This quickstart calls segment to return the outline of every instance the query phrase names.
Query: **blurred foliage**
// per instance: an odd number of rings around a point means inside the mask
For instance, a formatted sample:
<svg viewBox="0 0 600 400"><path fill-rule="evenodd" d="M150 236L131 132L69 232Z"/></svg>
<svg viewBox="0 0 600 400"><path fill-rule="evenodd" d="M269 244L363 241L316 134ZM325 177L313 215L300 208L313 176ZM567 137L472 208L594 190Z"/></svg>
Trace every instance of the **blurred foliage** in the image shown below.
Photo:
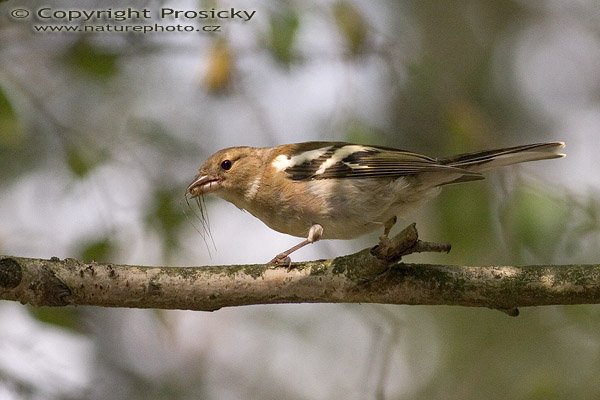
<svg viewBox="0 0 600 400"><path fill-rule="evenodd" d="M110 261L112 257L115 253L115 247L113 241L108 237L103 237L93 240L84 242L79 245L81 249L79 259L85 262L90 262L94 261L99 262L106 262Z"/></svg>
<svg viewBox="0 0 600 400"><path fill-rule="evenodd" d="M168 258L171 253L179 248L178 234L183 226L187 226L189 222L186 217L182 205L183 193L180 187L159 187L151 197L145 216L146 225L152 228L158 233L163 244L164 255Z"/></svg>
<svg viewBox="0 0 600 400"><path fill-rule="evenodd" d="M480 149L486 146L486 140L491 134L491 128L493 124L483 110L476 103L463 100L459 100L446 105L443 116L443 120L448 134L444 143L444 150L450 154L456 154L465 152L465 149Z"/></svg>
<svg viewBox="0 0 600 400"><path fill-rule="evenodd" d="M208 64L202 80L204 85L209 92L214 93L220 93L226 90L231 84L233 72L233 66L234 62L231 48L229 42L223 38L218 37L214 39L208 55Z"/></svg>
<svg viewBox="0 0 600 400"><path fill-rule="evenodd" d="M556 252L561 248L560 243L564 237L569 221L572 217L568 204L548 191L520 185L510 202L507 202L501 210L501 218L508 237L511 241L516 254L522 254L525 250L535 254L538 259L550 262L554 257Z"/></svg>
<svg viewBox="0 0 600 400"><path fill-rule="evenodd" d="M342 130L345 134L344 140L351 143L370 144L376 143L380 145L386 145L389 139L384 130L368 124L363 121L354 119L350 119L346 122L346 126Z"/></svg>
<svg viewBox="0 0 600 400"><path fill-rule="evenodd" d="M66 147L66 160L69 170L73 173L75 177L81 179L86 177L101 161L106 159L108 157L102 151L95 147L88 147L76 146L71 144Z"/></svg>
<svg viewBox="0 0 600 400"><path fill-rule="evenodd" d="M482 181L476 181L463 184L449 185L445 187L441 195L436 200L437 209L439 214L434 225L438 226L444 242L450 242L452 246L452 256L456 259L460 259L463 263L481 262L481 254L488 254L492 247L491 220L490 197L488 184Z"/></svg>
<svg viewBox="0 0 600 400"><path fill-rule="evenodd" d="M569 239L565 243L566 255L577 260L585 260L587 258L594 258L593 254L587 257L585 255L590 253L590 249L595 253L597 250L597 243L600 243L600 196L596 193L592 193L588 196L583 198L576 198L573 196L568 196L564 202L570 210L569 223L572 227L567 234Z"/></svg>
<svg viewBox="0 0 600 400"><path fill-rule="evenodd" d="M9 147L13 148L18 146L23 141L23 127L18 119L8 98L0 86L0 148Z"/></svg>
<svg viewBox="0 0 600 400"><path fill-rule="evenodd" d="M87 36L83 37L70 46L65 56L64 61L67 66L75 69L91 78L100 79L105 79L114 76L118 71L118 66L119 56L113 52L92 44Z"/></svg>
<svg viewBox="0 0 600 400"><path fill-rule="evenodd" d="M0 185L8 183L20 176L41 160L40 153L43 143L31 135L17 114L10 100L2 86L0 86Z"/></svg>
<svg viewBox="0 0 600 400"><path fill-rule="evenodd" d="M62 307L63 308L49 307L28 307L27 309L32 316L41 322L55 326L77 332L82 332L81 321L81 314L78 309L72 307L68 308Z"/></svg>
<svg viewBox="0 0 600 400"><path fill-rule="evenodd" d="M415 141L419 147L430 149L442 149L441 144L453 142L452 135L464 133L464 129L475 135L479 143L486 143L496 140L494 136L506 137L521 130L525 124L531 128L537 124L511 96L504 97L493 92L492 81L494 54L504 37L501 33L507 30L516 20L525 21L528 15L526 10L519 2L475 2L462 0L453 3L453 7L441 7L434 2L411 2L411 16L418 26L421 37L422 51L407 64L409 77L405 88L399 92L393 114L395 127L408 138ZM482 129L475 133L475 127Z"/></svg>
<svg viewBox="0 0 600 400"><path fill-rule="evenodd" d="M597 331L600 327L600 319L595 311L598 306L567 306L569 307L523 308L519 317L510 318L500 313L487 310L455 307L439 307L428 311L436 320L443 357L436 374L431 381L414 399L530 399L547 398L551 399L592 398L600 389L600 382L589 368L597 369ZM582 311L578 318L574 319L568 315L575 310Z"/></svg>
<svg viewBox="0 0 600 400"><path fill-rule="evenodd" d="M300 24L300 17L295 9L285 7L284 9L270 16L270 28L267 40L267 47L271 54L278 62L287 67L291 64L295 57L294 46Z"/></svg>
<svg viewBox="0 0 600 400"><path fill-rule="evenodd" d="M333 6L334 19L339 30L346 43L348 50L351 55L357 55L363 51L368 35L368 28L366 22L358 8L353 4L346 0L338 0Z"/></svg>
<svg viewBox="0 0 600 400"><path fill-rule="evenodd" d="M176 133L170 130L161 122L152 118L136 118L129 120L127 131L134 137L141 139L144 144L152 147L168 157L173 157L192 156L196 158L198 154L202 154L201 146L196 142L177 136Z"/></svg>

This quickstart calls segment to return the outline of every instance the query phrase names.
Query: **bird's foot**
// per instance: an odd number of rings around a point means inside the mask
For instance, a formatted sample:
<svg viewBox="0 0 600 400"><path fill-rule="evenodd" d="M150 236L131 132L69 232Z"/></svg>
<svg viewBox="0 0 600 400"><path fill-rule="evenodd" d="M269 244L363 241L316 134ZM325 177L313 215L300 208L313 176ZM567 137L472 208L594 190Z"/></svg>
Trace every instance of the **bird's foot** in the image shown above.
<svg viewBox="0 0 600 400"><path fill-rule="evenodd" d="M371 254L380 259L388 262L399 261L403 256L414 253L421 252L444 252L448 253L451 249L451 245L442 243L425 242L418 239L418 234L415 222L407 227L392 239L390 239L385 235L381 236L379 244L371 249Z"/></svg>
<svg viewBox="0 0 600 400"><path fill-rule="evenodd" d="M270 259L269 264L273 264L277 266L285 266L289 270L293 269L291 259L287 253L285 252L284 252L277 255L271 260Z"/></svg>

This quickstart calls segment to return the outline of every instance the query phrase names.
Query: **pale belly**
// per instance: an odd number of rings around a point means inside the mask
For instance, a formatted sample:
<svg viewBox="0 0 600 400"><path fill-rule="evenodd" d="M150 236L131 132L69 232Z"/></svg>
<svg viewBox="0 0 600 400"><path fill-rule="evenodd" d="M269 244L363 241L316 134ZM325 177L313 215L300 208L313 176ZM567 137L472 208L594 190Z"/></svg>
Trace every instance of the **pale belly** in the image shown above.
<svg viewBox="0 0 600 400"><path fill-rule="evenodd" d="M358 180L347 181L342 185L332 180L309 181L309 185L298 185L296 189L304 188L308 191L299 196L299 192L268 200L268 206L256 207L249 203L244 208L271 228L279 232L299 237L306 237L309 229L314 224L320 224L323 228L323 239L351 239L379 229L383 234L384 224L394 216L401 216L413 210L429 197L433 197L439 191L437 188L425 190L418 193L413 190L407 190L411 184L401 177L382 185L376 185L373 189L372 181Z"/></svg>

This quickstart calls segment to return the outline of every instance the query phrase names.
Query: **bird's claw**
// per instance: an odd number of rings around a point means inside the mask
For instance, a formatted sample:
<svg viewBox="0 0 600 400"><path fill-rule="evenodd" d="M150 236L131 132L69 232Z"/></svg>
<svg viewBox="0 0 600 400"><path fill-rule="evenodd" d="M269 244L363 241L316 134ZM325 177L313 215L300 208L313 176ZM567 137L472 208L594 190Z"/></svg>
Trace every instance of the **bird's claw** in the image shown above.
<svg viewBox="0 0 600 400"><path fill-rule="evenodd" d="M269 264L274 264L278 266L285 266L289 269L293 269L291 267L291 258L285 253L281 253L277 255L273 258L273 259L269 261Z"/></svg>

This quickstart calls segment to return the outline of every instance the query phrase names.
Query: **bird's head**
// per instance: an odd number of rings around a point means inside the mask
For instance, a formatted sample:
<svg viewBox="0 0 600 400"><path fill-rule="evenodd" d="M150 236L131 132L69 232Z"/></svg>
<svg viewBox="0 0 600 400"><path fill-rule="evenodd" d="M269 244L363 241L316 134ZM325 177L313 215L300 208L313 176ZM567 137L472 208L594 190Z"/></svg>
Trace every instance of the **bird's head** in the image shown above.
<svg viewBox="0 0 600 400"><path fill-rule="evenodd" d="M192 197L201 196L208 193L214 193L232 202L237 205L235 200L243 197L256 178L256 174L262 170L263 160L263 149L248 147L231 147L219 151L210 156L199 169L198 173L194 179L187 188L187 193Z"/></svg>

